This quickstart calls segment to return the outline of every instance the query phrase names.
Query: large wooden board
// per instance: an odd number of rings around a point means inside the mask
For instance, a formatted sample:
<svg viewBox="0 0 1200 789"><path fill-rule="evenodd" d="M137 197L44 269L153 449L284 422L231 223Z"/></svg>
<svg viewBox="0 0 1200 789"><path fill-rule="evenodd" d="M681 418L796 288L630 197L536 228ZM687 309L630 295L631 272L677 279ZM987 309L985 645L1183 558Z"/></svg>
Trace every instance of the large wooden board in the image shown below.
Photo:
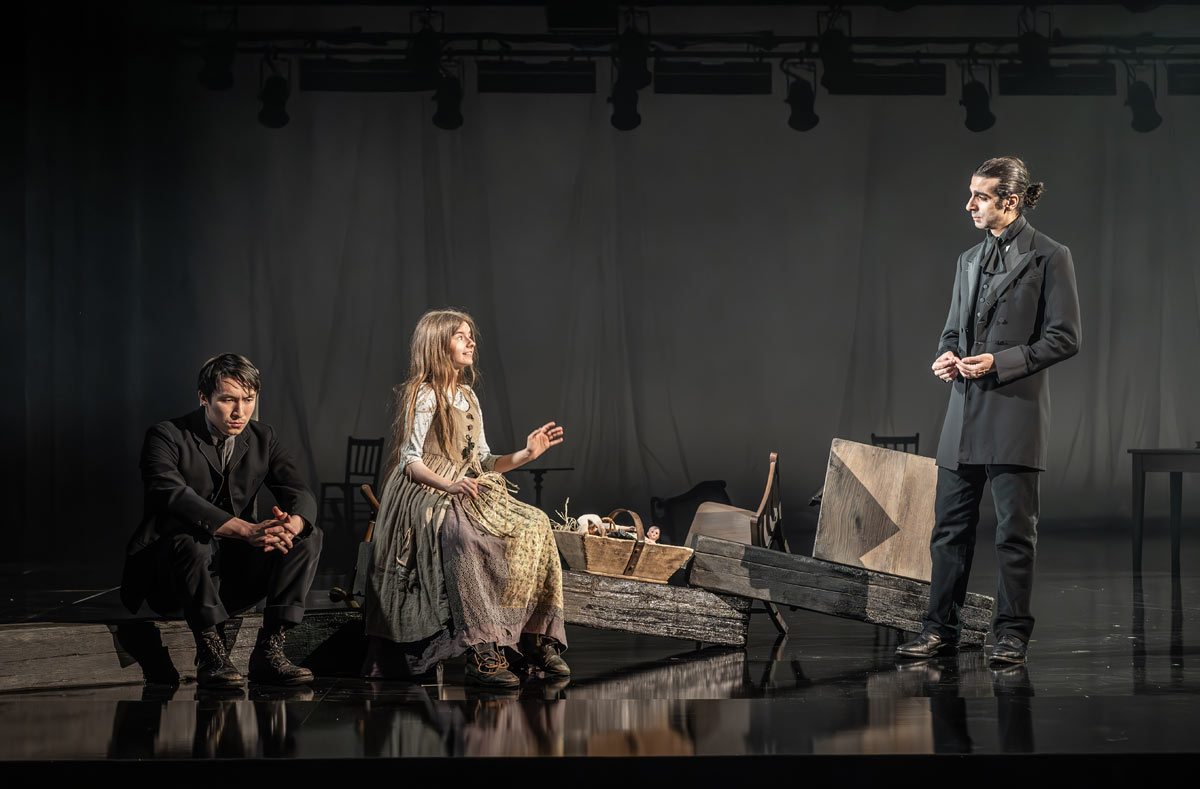
<svg viewBox="0 0 1200 789"><path fill-rule="evenodd" d="M563 572L564 617L568 623L643 634L671 637L731 646L744 646L749 622L750 600L723 595L700 589L681 587L568 571Z"/></svg>
<svg viewBox="0 0 1200 789"><path fill-rule="evenodd" d="M689 582L696 587L863 621L911 632L920 632L928 598L928 583L803 556L795 555L698 535L693 542L695 551ZM994 602L991 597L970 593L962 612L963 628L961 639L965 644L983 644L990 627Z"/></svg>
<svg viewBox="0 0 1200 789"><path fill-rule="evenodd" d="M142 671L133 656L123 647L118 638L118 625L67 623L0 624L0 691L23 689L115 684L143 681ZM185 622L157 622L163 645L168 649L175 667L183 678L195 678L195 641ZM239 670L246 671L256 632L261 624L261 614L231 619L226 626L227 636L235 639L230 657ZM131 622L119 626L136 626Z"/></svg>
<svg viewBox="0 0 1200 789"><path fill-rule="evenodd" d="M815 558L928 582L931 576L930 537L934 521L934 502L937 478L936 463L929 458L834 438L831 448L813 552Z"/></svg>
<svg viewBox="0 0 1200 789"><path fill-rule="evenodd" d="M184 679L194 678L194 640L184 621L128 622L119 624L35 623L0 625L0 692L44 688L142 683L141 667L123 644L117 629L156 626L176 668ZM563 571L564 613L566 623L732 646L745 645L751 601L701 590ZM285 650L291 660L325 676L356 676L361 668L365 645L361 615L357 610L308 611L303 623L288 632ZM229 620L226 633L235 640L230 656L237 667L245 673L262 615L253 614Z"/></svg>

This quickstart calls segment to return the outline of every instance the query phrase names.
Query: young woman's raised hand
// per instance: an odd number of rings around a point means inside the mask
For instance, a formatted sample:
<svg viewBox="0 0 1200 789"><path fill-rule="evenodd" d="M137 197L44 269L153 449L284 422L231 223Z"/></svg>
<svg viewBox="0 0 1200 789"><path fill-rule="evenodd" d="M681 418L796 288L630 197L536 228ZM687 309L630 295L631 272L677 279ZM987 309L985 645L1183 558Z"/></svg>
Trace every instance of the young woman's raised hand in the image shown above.
<svg viewBox="0 0 1200 789"><path fill-rule="evenodd" d="M551 447L564 442L564 429L552 421L536 429L528 435L526 449L529 454L529 459L532 460L537 458Z"/></svg>

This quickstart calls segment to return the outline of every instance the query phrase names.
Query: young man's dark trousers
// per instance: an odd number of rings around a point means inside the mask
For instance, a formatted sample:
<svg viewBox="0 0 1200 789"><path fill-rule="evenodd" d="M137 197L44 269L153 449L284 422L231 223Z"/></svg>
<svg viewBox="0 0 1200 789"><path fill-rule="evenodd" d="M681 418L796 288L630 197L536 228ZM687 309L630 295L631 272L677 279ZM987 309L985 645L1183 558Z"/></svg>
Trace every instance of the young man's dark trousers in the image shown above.
<svg viewBox="0 0 1200 789"><path fill-rule="evenodd" d="M924 619L924 630L952 642L957 642L961 626L960 612L965 600L976 540L976 530L985 483L990 480L997 521L995 540L998 576L994 630L996 638L1010 633L1028 644L1034 623L1030 610L1036 550L1040 471L1022 466L960 464L956 470L939 467L935 511L936 519L931 538L932 571L929 606Z"/></svg>
<svg viewBox="0 0 1200 789"><path fill-rule="evenodd" d="M161 537L152 548L154 565L152 583L147 595L147 604L163 616L176 616L180 610L194 633L221 623L233 615L249 609L265 597L264 626L299 624L303 619L305 598L315 577L322 543L322 532L314 527L303 536L294 539L292 548L286 555L278 551L266 552L243 541L227 538L208 538L191 531L182 531Z"/></svg>

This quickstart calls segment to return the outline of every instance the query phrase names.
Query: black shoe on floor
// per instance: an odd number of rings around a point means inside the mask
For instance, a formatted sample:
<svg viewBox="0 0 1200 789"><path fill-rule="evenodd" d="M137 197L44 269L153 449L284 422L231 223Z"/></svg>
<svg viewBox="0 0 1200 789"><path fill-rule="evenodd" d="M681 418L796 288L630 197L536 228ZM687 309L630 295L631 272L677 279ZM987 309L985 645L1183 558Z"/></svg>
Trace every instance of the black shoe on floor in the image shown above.
<svg viewBox="0 0 1200 789"><path fill-rule="evenodd" d="M570 677L570 668L559 654L551 639L541 636L524 637L521 642L521 650L529 665L542 670L548 678Z"/></svg>
<svg viewBox="0 0 1200 789"><path fill-rule="evenodd" d="M212 629L195 634L197 645L196 663L197 671L197 683L201 688L214 689L238 688L245 686L245 679L231 662L223 642L218 633Z"/></svg>
<svg viewBox="0 0 1200 789"><path fill-rule="evenodd" d="M303 684L313 681L314 676L311 670L294 664L287 657L284 651L285 634L282 627L260 628L249 662L249 678L251 682L270 685L287 686Z"/></svg>
<svg viewBox="0 0 1200 789"><path fill-rule="evenodd" d="M1011 664L1022 664L1026 662L1027 644L1018 637L1011 634L1006 634L999 637L990 654L990 661L994 663Z"/></svg>
<svg viewBox="0 0 1200 789"><path fill-rule="evenodd" d="M465 672L465 679L468 684L490 688L515 688L520 686L520 679L508 669L508 663L502 653L497 650L495 644L491 642L472 646L469 651Z"/></svg>
<svg viewBox="0 0 1200 789"><path fill-rule="evenodd" d="M164 646L160 646L146 655L140 664L142 668L145 684L150 685L179 686L180 676L170 657L168 649Z"/></svg>
<svg viewBox="0 0 1200 789"><path fill-rule="evenodd" d="M923 631L919 636L898 646L895 651L895 657L905 659L923 659L956 652L958 643L943 638L935 634Z"/></svg>
<svg viewBox="0 0 1200 789"><path fill-rule="evenodd" d="M147 685L177 686L180 681L180 676L171 659L168 649L162 644L161 635L155 624L146 620L120 624L115 633L118 645L128 653L139 665L143 673L144 680Z"/></svg>

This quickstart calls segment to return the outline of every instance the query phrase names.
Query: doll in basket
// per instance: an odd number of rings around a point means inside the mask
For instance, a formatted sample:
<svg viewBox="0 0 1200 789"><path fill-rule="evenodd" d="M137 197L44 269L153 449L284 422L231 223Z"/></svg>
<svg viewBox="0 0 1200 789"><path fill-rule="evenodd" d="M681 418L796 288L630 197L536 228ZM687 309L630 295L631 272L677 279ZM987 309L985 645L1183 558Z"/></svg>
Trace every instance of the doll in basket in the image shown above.
<svg viewBox="0 0 1200 789"><path fill-rule="evenodd" d="M466 680L475 685L515 688L520 681L509 668L505 649L520 655L523 661L551 677L569 677L569 668L559 653L566 648L560 561L549 518L541 510L514 499L502 474L529 462L564 440L564 429L551 421L530 433L524 449L502 456L492 454L486 441L479 402L471 387L475 380L476 328L470 315L446 309L424 314L413 332L409 378L396 389L396 412L373 540L374 551L365 604L365 625L369 640L364 676L417 676L445 660L467 652Z"/></svg>

